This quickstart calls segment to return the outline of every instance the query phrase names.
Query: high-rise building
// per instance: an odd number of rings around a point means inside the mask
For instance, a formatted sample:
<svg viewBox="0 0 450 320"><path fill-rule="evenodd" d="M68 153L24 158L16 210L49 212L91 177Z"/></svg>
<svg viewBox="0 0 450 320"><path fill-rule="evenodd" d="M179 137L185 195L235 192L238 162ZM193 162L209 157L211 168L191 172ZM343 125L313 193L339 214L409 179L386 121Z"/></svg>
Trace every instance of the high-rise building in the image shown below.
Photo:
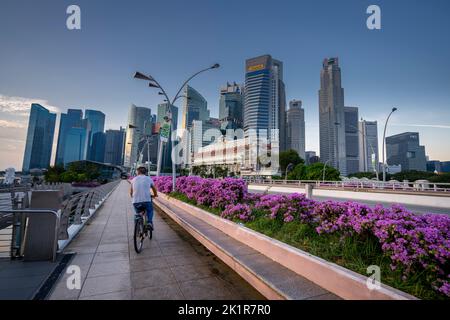
<svg viewBox="0 0 450 320"><path fill-rule="evenodd" d="M432 160L428 160L427 163L427 171L430 172L436 172L438 173L443 172L442 169L441 163L440 161Z"/></svg>
<svg viewBox="0 0 450 320"><path fill-rule="evenodd" d="M378 170L379 159L378 138L377 121L369 121L363 120L359 122L359 149L360 153L359 170L361 172L377 172Z"/></svg>
<svg viewBox="0 0 450 320"><path fill-rule="evenodd" d="M76 161L86 160L89 148L89 137L91 130L91 123L87 119L83 119L78 125L73 126L67 131L65 143L64 153L63 157L65 166L69 163Z"/></svg>
<svg viewBox="0 0 450 320"><path fill-rule="evenodd" d="M38 104L32 104L29 119L22 171L27 172L32 169L45 169L50 166L50 162L53 143L56 119L56 114L48 112L49 110Z"/></svg>
<svg viewBox="0 0 450 320"><path fill-rule="evenodd" d="M107 130L105 134L105 143L104 162L115 165L123 165L123 160L125 145L125 135L126 133L125 129L121 127L119 130Z"/></svg>
<svg viewBox="0 0 450 320"><path fill-rule="evenodd" d="M57 148L55 160L55 165L60 165L64 164L64 157L67 135L69 130L73 127L80 127L83 116L82 110L76 109L70 109L65 113L61 113L59 131L57 144Z"/></svg>
<svg viewBox="0 0 450 320"><path fill-rule="evenodd" d="M315 151L306 151L305 154L305 163L306 165L310 165L311 164L316 162L313 162L317 156Z"/></svg>
<svg viewBox="0 0 450 320"><path fill-rule="evenodd" d="M235 83L231 84L227 83L227 85L220 90L219 115L219 119L221 123L221 127L223 130L232 129L234 130L243 128L243 99L242 88Z"/></svg>
<svg viewBox="0 0 450 320"><path fill-rule="evenodd" d="M342 175L347 175L347 158L345 126L344 97L344 90L341 85L341 70L339 66L338 58L330 58L323 61L323 67L321 71L321 87L319 91L319 120L320 142L320 155L321 161L334 167L340 171Z"/></svg>
<svg viewBox="0 0 450 320"><path fill-rule="evenodd" d="M426 171L426 164L425 147L420 145L419 136L419 132L407 132L391 136L386 138L386 143L387 165L401 165L402 171L408 171L413 170L422 171Z"/></svg>
<svg viewBox="0 0 450 320"><path fill-rule="evenodd" d="M87 159L88 160L103 162L104 148L105 139L104 138L105 114L100 111L87 109L85 112L85 119L89 121L91 130L89 134L89 145Z"/></svg>
<svg viewBox="0 0 450 320"><path fill-rule="evenodd" d="M142 150L138 147L140 147L140 142L146 135L150 135L152 131L152 118L151 109L143 107L138 107L134 105L131 105L129 110L128 117L128 122L126 132L125 154L124 157L124 166L129 167L133 167L137 161L138 157Z"/></svg>
<svg viewBox="0 0 450 320"><path fill-rule="evenodd" d="M278 141L280 151L286 150L285 126L286 128L286 109L285 86L283 80L283 62L274 59L269 55L264 55L259 57L248 59L246 65L244 104L244 131L249 134L250 130L259 135L261 130L267 132L269 140ZM272 137L273 134L278 135L278 137Z"/></svg>
<svg viewBox="0 0 450 320"><path fill-rule="evenodd" d="M305 117L304 110L302 107L302 101L298 100L294 100L289 102L289 110L285 113L287 113L287 125L286 129L287 137L287 149L292 149L296 151L302 159L305 159Z"/></svg>
<svg viewBox="0 0 450 320"><path fill-rule="evenodd" d="M210 116L210 112L207 108L207 102L205 98L197 91L193 88L188 85L184 89L184 100L182 120L182 129L184 130L190 128L194 120L204 121L208 120Z"/></svg>
<svg viewBox="0 0 450 320"><path fill-rule="evenodd" d="M350 174L359 172L359 164L360 160L359 153L359 144L358 111L358 107L344 107L345 131L346 158L346 164L347 174Z"/></svg>

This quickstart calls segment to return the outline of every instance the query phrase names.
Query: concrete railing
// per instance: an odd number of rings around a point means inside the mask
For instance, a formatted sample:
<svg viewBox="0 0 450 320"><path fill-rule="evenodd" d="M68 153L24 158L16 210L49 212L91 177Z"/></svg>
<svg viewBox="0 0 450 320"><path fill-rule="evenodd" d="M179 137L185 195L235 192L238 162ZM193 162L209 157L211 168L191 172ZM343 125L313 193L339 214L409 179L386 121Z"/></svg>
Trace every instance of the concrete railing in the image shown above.
<svg viewBox="0 0 450 320"><path fill-rule="evenodd" d="M253 184L275 186L292 186L303 187L307 184L313 184L315 188L349 190L378 190L383 192L396 191L411 192L418 193L422 192L433 193L442 193L450 196L450 183L436 183L422 180L413 182L407 181L400 182L396 181L387 181L387 182L371 180L358 180L330 181L302 180L279 180L250 178L245 178L248 184Z"/></svg>

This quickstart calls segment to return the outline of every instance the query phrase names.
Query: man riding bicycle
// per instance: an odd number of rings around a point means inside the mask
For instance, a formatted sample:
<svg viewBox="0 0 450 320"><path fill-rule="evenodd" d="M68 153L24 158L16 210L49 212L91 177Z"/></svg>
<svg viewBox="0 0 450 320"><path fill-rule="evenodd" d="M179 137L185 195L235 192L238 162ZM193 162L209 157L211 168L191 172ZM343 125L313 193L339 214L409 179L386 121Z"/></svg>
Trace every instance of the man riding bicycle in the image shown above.
<svg viewBox="0 0 450 320"><path fill-rule="evenodd" d="M157 191L154 184L153 180L147 175L147 169L144 167L139 167L137 170L138 175L131 182L130 195L132 199L132 203L137 216L138 215L145 210L147 215L148 220L148 224L153 231L153 212L152 197L150 192L150 188L153 192L153 197L157 197Z"/></svg>

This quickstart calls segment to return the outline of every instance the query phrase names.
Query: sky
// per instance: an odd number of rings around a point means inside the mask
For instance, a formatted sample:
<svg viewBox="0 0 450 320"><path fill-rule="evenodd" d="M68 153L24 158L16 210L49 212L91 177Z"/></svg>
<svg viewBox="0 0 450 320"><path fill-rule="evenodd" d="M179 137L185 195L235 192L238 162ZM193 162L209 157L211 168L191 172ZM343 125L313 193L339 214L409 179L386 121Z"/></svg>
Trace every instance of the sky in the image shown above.
<svg viewBox="0 0 450 320"><path fill-rule="evenodd" d="M106 129L115 129L126 125L128 108L132 104L151 108L154 113L161 98L156 91L132 77L136 70L152 74L172 97L187 77L199 70L217 62L222 68L202 74L190 83L207 99L213 118L218 116L219 90L227 81L243 83L245 59L266 54L284 62L284 78L287 100L298 99L303 101L306 120L306 150L319 151L318 98L322 60L327 57L339 57L346 105L359 107L359 116L367 120L378 120L380 143L385 120L392 107L399 109L391 119L387 135L416 130L429 158L435 160L450 160L450 43L448 35L450 31L450 1L446 0L313 0L190 0L118 0L114 1L100 0L0 0L0 170L9 167L21 168L30 106L32 102L40 103L54 112L64 112L69 108L96 109L106 113ZM68 30L66 8L73 3L81 7L81 30ZM381 7L381 30L369 30L366 25L368 6L373 4Z"/></svg>

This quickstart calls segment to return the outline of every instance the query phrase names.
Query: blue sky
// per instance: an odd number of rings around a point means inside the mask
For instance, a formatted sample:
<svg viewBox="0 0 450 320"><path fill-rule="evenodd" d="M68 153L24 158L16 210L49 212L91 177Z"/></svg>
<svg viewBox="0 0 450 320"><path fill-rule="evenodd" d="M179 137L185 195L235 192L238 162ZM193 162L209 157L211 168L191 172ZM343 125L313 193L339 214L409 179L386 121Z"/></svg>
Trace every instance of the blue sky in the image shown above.
<svg viewBox="0 0 450 320"><path fill-rule="evenodd" d="M0 130L0 142L3 146L0 169L7 166L21 167L24 146L27 109L31 101L41 102L55 110L64 111L68 108L88 108L102 110L107 116L107 128L117 128L126 123L128 107L131 103L155 109L161 98L143 83L132 79L134 71L139 70L154 75L172 96L186 77L201 68L219 62L222 68L201 75L191 83L208 101L212 116L218 116L219 88L228 81L244 82L244 59L267 53L284 62L284 78L288 99L302 99L305 108L307 149L318 150L318 93L322 59L333 55L340 58L346 105L360 107L360 118L380 121L379 132L381 137L382 124L393 105L400 109L393 117L388 135L408 131L419 131L428 155L433 159L450 160L450 74L448 64L450 45L448 34L450 30L450 0L393 0L387 1L367 0L291 0L268 1L264 0L191 0L146 0L114 1L98 0L44 1L0 0L0 125L7 130ZM66 9L71 3L81 6L82 31L71 31L66 28ZM370 31L366 26L366 8L374 3L381 7L382 29Z"/></svg>

